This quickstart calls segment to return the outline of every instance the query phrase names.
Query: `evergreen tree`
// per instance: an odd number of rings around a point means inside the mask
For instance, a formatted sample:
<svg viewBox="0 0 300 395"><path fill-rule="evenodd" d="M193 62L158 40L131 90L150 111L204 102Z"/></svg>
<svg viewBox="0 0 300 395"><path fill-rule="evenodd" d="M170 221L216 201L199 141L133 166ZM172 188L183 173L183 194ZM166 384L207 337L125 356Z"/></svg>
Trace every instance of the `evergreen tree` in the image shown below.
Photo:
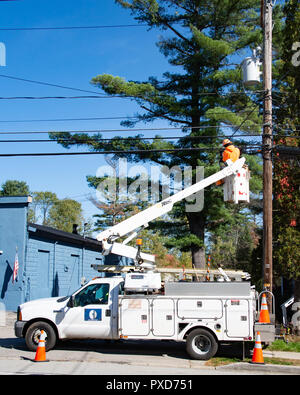
<svg viewBox="0 0 300 395"><path fill-rule="evenodd" d="M157 44L160 51L168 60L174 71L165 72L161 81L152 76L146 82L127 81L120 77L104 74L94 77L91 82L109 94L131 99L140 105L141 113L135 115L138 122L148 123L158 119L165 119L173 125L182 127L182 139L172 143L163 139L155 140L151 143L140 135L129 138L125 141L117 137L108 143L98 142L100 135L93 137L81 134L71 135L67 133L53 133L49 136L66 147L83 144L88 145L95 150L143 150L142 153L131 154L125 152L119 155L133 161L151 161L163 166L205 166L205 178L218 170L219 154L216 149L222 140L219 136L224 135L230 136L238 131L246 134L261 133L261 117L258 110L261 97L254 91L249 94L243 94L241 71L235 59L247 48L261 44L260 13L261 2L257 0L234 1L230 0L163 0L116 0L122 7L127 8L138 22L148 24L149 28L161 29L165 35ZM165 233L175 236L168 241L183 251L191 250L194 267L205 268L205 250L204 241L205 231L221 219L225 222L229 220L231 213L226 209L222 200L222 191L214 186L205 191L205 202L203 210L196 212L186 212L184 204L177 204L174 210L177 219L165 224ZM181 149L175 153L152 152L153 149L174 149ZM126 121L123 126L134 126L136 122Z"/></svg>

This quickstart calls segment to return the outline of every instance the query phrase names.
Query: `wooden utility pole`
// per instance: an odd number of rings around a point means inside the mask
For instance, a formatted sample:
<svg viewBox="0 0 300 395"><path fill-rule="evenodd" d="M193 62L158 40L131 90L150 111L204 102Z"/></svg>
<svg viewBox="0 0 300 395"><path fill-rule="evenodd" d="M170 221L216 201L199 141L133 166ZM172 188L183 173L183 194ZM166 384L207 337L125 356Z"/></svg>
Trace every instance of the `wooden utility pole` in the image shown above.
<svg viewBox="0 0 300 395"><path fill-rule="evenodd" d="M272 292L272 283L273 285L272 274L273 270L272 263L272 205L272 143L272 59L272 9L273 5L271 0L262 0L263 4L263 15L262 17L264 41L263 46L263 73L264 95L264 114L262 144L263 142L263 273L264 287Z"/></svg>

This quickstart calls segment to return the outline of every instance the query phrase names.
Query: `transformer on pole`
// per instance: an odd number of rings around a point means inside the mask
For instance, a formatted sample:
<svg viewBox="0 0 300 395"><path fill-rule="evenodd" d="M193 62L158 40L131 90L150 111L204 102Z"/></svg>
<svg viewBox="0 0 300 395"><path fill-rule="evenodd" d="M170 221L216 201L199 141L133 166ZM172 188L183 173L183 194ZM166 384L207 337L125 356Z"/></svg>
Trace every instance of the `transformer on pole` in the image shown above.
<svg viewBox="0 0 300 395"><path fill-rule="evenodd" d="M262 65L262 63L259 56L259 51L260 53L261 49L259 46L258 48L254 49L251 57L249 57L245 58L241 64L242 69L243 81L244 86L247 87L256 85L261 82L261 77L262 73L260 69Z"/></svg>

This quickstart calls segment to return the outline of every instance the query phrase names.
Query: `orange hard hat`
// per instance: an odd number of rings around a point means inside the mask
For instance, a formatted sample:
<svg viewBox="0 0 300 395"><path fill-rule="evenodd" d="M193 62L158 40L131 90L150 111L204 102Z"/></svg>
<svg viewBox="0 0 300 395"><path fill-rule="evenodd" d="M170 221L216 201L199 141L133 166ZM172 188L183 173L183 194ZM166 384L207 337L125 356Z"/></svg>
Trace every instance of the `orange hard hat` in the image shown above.
<svg viewBox="0 0 300 395"><path fill-rule="evenodd" d="M228 144L232 144L232 142L228 139L224 139L222 145L223 143L223 146Z"/></svg>

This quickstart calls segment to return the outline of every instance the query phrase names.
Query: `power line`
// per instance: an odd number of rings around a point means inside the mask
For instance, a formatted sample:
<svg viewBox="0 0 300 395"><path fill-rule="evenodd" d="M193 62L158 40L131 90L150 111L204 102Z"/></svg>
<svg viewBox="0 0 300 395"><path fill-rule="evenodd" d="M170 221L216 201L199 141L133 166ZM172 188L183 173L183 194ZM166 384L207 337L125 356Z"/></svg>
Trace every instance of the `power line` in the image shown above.
<svg viewBox="0 0 300 395"><path fill-rule="evenodd" d="M141 23L139 24L126 24L106 25L102 25L80 26L66 26L32 27L12 27L0 28L0 31L29 31L52 30L74 30L97 29L126 28L147 27L151 27L147 24L143 24ZM250 18L249 20L245 21L245 24L250 23L252 23L256 21L256 19ZM170 24L173 25L180 25L182 24L174 22ZM1 1L17 1L15 0L0 0ZM234 31L229 31L226 33L234 33Z"/></svg>
<svg viewBox="0 0 300 395"><path fill-rule="evenodd" d="M104 95L98 92L92 90L88 90L77 88L67 86L60 84L56 84L47 82L28 79L4 74L0 74L0 77L19 81L48 86L75 91L83 92L88 93L93 93L97 95L97 97L106 98L111 98L115 97L124 98L128 98L128 96L120 95L111 95L113 96ZM247 94L243 91L230 91L225 93L213 92L198 92L197 95L200 96L209 96L213 95L216 96L223 97L240 94L243 95ZM63 98L67 99L68 98L95 98L94 96L84 97L61 97L53 96L39 97L41 98L36 97L28 96L30 97L23 96L25 97L12 97L6 98L2 97L1 99L13 100L18 99L48 99L52 98L54 99ZM255 91L251 91L251 93L265 93L261 90L257 90Z"/></svg>
<svg viewBox="0 0 300 395"><path fill-rule="evenodd" d="M105 25L83 26L73 26L51 27L23 27L15 28L17 27L7 28L0 28L0 31L30 31L51 30L76 30L93 29L97 29L116 28L120 28L141 27L150 27L146 24L121 24L119 25Z"/></svg>
<svg viewBox="0 0 300 395"><path fill-rule="evenodd" d="M192 129L190 130L199 129L225 128L232 128L236 125L230 125L214 126L202 125L204 126L176 127L168 127L154 128L150 128L144 129L146 128L122 129L109 129L83 130L73 131L75 130L67 131L68 130L60 131L10 131L8 132L4 131L0 131L0 134L13 135L19 134L23 135L32 134L38 134L61 133L71 133L69 134L78 133L96 133L127 132L144 132L163 131L167 132L168 131L181 130L185 130ZM257 124L253 124L253 126L261 126L263 125ZM254 136L258 137L260 136L255 134L247 136ZM215 136L210 136L208 137L212 138ZM238 136L244 136L243 134ZM224 137L223 135L219 137Z"/></svg>
<svg viewBox="0 0 300 395"><path fill-rule="evenodd" d="M88 95L90 96L39 96L41 97L35 96L22 96L4 97L0 97L0 100L40 100L61 99L103 99L110 98L108 99L117 98L130 98L129 96L115 95L116 96L101 95L97 96L93 95Z"/></svg>
<svg viewBox="0 0 300 395"><path fill-rule="evenodd" d="M223 138L227 136L221 135L217 135L213 136L207 135L203 135L199 136L166 136L144 137L119 137L119 136L112 138L102 138L92 137L89 139L82 140L71 137L71 139L63 138L59 138L59 143L64 142L68 142L72 143L85 144L89 142L95 142L130 141L135 141L158 140L191 140L214 139ZM58 141L53 139L19 139L9 140L0 140L0 143L42 143L46 142L57 143ZM261 136L254 134L248 135L236 135L235 137L249 138L252 137L260 138ZM274 135L274 137L283 138L299 139L300 136L290 136Z"/></svg>
<svg viewBox="0 0 300 395"><path fill-rule="evenodd" d="M232 138L235 134L242 126L249 118L252 114L257 108L256 105L253 109L248 115L242 122L235 130L233 134L229 137Z"/></svg>
<svg viewBox="0 0 300 395"><path fill-rule="evenodd" d="M78 96L21 96L3 97L5 96L0 97L0 100L38 100L61 99L103 99L108 98L112 99L114 98L133 99L131 98L138 99L142 99L146 100L148 99L141 96L133 96L122 94L109 96L109 95L98 94L98 96L94 95ZM225 97L229 95L236 94L245 94L242 92L238 92L222 94L216 93L202 92L197 94L207 96L211 94L216 95L220 97ZM64 88L69 89L78 90L86 92L90 92L92 91L87 91L74 88ZM50 86L54 86L54 84L49 84ZM226 109L222 109L220 110L226 111ZM247 112L240 111L240 112L247 113Z"/></svg>
<svg viewBox="0 0 300 395"><path fill-rule="evenodd" d="M55 84L41 81L39 81L28 79L13 76L2 74L0 74L0 77L19 81L25 82L42 85L47 86L55 87L65 89L76 91L84 92L89 93L99 94L100 95L101 93L95 91L89 90L85 90L77 88L67 86L59 84Z"/></svg>
<svg viewBox="0 0 300 395"><path fill-rule="evenodd" d="M81 143L85 144L89 142L101 142L124 141L130 141L130 142L134 141L155 140L192 140L211 139L224 138L224 135L215 136L211 136L205 135L207 136L171 136L165 137L161 136L149 137L136 137L138 138L133 137L125 138L121 137L109 138L93 138L82 140L74 138L70 139L64 138L59 138L59 143L64 142L77 143L81 144ZM57 140L49 139L17 139L13 140L0 140L0 143L41 143L48 142L57 143ZM239 135L235 137L261 137L256 135L251 135L245 136L243 135Z"/></svg>
<svg viewBox="0 0 300 395"><path fill-rule="evenodd" d="M50 86L65 89L76 91L91 93L94 93L98 95L101 95L101 93L91 90L86 90L78 88L71 87L60 84L56 84L47 82L28 79L9 75L4 74L0 74L0 77L19 81L48 86ZM242 95L246 95L245 91L231 91L222 93L216 92L198 92L197 95L200 96L202 95L207 96L212 96L210 95L216 96L223 97L240 94ZM254 94L259 93L264 93L264 91L262 90L254 90L248 93ZM111 96L114 97L125 97L122 95L119 96L115 95Z"/></svg>
<svg viewBox="0 0 300 395"><path fill-rule="evenodd" d="M161 149L154 149L132 150L123 150L101 151L91 151L73 152L53 153L55 152L45 153L10 153L0 154L0 157L32 157L53 156L67 156L90 155L102 155L113 154L117 155L132 154L140 154L152 152L153 153L159 153L176 152L189 151L187 152L196 151L218 151L221 149L218 147L212 147L208 148L183 148ZM261 145L254 145L250 148L261 148Z"/></svg>
<svg viewBox="0 0 300 395"><path fill-rule="evenodd" d="M24 123L29 122L27 123L36 122L59 122L64 121L62 122L69 121L85 121L106 120L112 120L133 119L137 119L137 117L131 116L118 116L114 117L98 117L78 118L66 118L46 119L35 119L15 120L0 120L0 123Z"/></svg>
<svg viewBox="0 0 300 395"><path fill-rule="evenodd" d="M84 92L100 94L99 92L88 90L84 90L79 88L69 87L64 85L51 83L47 82L33 80L14 76L4 74L0 74L0 77L25 82L42 85L55 87L72 90ZM243 91L230 91L225 93L213 92L198 92L197 95L205 95L209 96L212 95L223 96L239 94L245 95L246 93ZM259 90L254 90L256 91L251 91L251 93L262 93L265 91Z"/></svg>

